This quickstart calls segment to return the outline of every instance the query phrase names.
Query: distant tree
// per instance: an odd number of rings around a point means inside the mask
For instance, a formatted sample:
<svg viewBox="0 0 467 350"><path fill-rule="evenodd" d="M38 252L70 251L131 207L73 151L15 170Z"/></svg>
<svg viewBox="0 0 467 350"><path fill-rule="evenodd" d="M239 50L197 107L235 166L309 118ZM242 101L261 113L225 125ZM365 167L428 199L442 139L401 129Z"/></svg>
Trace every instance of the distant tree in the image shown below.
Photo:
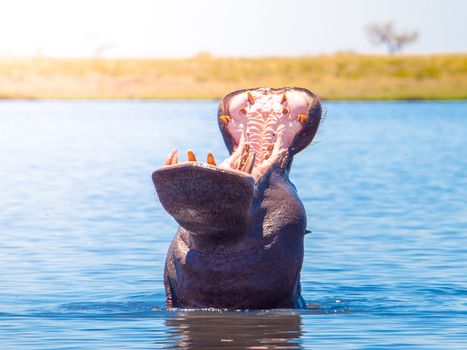
<svg viewBox="0 0 467 350"><path fill-rule="evenodd" d="M385 45L387 49L390 54L394 54L401 51L403 47L417 40L419 35L418 31L413 31L397 32L395 31L393 23L387 22L388 23L376 24L372 24L368 25L367 30L370 40L373 44L378 45Z"/></svg>
<svg viewBox="0 0 467 350"><path fill-rule="evenodd" d="M94 52L93 57L98 58L102 58L106 52L113 48L115 45L112 43L100 43L94 48Z"/></svg>

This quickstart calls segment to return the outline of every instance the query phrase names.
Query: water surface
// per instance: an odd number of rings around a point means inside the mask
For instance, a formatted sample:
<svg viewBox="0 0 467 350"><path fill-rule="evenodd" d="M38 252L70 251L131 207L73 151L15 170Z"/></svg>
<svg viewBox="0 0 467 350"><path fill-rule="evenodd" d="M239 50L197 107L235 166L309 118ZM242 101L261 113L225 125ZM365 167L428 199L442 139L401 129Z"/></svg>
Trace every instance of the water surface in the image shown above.
<svg viewBox="0 0 467 350"><path fill-rule="evenodd" d="M194 149L200 159L213 149L218 160L227 157L215 120L218 105L213 102L1 102L0 107L0 341L2 349L146 348L189 349L243 348L258 349L308 349L312 348L349 349L467 349L467 102L355 102L325 103L327 116L313 145L296 157L291 175L307 210L309 234L305 237L305 260L302 273L302 291L311 309L239 312L213 311L165 310L162 274L165 255L177 225L164 211L155 197L150 175L172 148Z"/></svg>

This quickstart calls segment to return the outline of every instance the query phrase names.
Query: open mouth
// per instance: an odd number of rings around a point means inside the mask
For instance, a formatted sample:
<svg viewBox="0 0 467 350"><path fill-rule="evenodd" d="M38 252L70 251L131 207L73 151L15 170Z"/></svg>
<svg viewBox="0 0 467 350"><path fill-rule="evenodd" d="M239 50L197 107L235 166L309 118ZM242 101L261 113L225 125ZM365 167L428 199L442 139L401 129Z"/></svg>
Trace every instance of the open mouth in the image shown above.
<svg viewBox="0 0 467 350"><path fill-rule="evenodd" d="M218 165L212 152L208 153L206 163L196 164L200 166L213 167L226 172L250 174L256 181L260 178L274 165L281 164L310 143L317 129L321 112L314 109L319 103L315 95L305 89L297 88L283 88L279 89L263 88L236 91L226 96L220 105L218 118L219 126L230 154L230 156ZM168 156L165 162L167 166L178 164L178 154L175 149ZM193 151L188 150L187 155L187 161L199 163Z"/></svg>
<svg viewBox="0 0 467 350"><path fill-rule="evenodd" d="M174 150L170 152L163 166L153 172L152 177L160 202L167 211L183 228L188 230L193 234L201 234L205 237L234 237L246 230L251 205L257 191L261 191L259 184L270 169L287 176L293 156L309 144L317 131L321 117L321 106L317 97L308 90L300 88L259 88L232 92L224 97L219 107L218 124L230 156L218 165L212 152L208 153L206 162L199 162L192 150L187 151L187 162L178 163L178 152Z"/></svg>

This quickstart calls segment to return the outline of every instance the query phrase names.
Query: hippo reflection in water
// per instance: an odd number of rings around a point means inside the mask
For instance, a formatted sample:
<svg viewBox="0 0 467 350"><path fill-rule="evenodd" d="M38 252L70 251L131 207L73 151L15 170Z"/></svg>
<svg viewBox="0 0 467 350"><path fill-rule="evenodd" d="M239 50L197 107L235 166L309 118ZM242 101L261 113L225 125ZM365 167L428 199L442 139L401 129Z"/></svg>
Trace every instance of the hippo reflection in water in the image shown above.
<svg viewBox="0 0 467 350"><path fill-rule="evenodd" d="M224 97L219 108L218 123L230 156L218 165L212 153L208 153L206 163L198 161L190 149L187 162L178 163L178 155L176 149L169 154L164 165L154 171L152 176L158 197L164 208L180 225L175 237L169 248L164 273L167 307L250 309L285 308L299 308L306 307L300 292L300 272L303 260L306 219L304 208L289 177L293 156L310 144L319 127L322 111L318 97L305 88L258 88L232 92Z"/></svg>

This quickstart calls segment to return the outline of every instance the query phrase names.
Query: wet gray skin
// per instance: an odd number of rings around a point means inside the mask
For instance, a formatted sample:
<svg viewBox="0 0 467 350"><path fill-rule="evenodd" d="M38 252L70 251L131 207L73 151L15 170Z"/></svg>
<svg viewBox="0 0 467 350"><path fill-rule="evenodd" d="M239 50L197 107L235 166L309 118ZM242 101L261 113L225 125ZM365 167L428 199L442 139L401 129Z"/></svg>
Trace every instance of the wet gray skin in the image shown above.
<svg viewBox="0 0 467 350"><path fill-rule="evenodd" d="M219 107L218 124L231 156L218 165L210 152L205 163L197 161L193 152L188 150L188 162L178 163L177 150L172 151L163 166L155 170L152 176L158 197L164 208L180 225L168 251L164 275L167 303L167 307L248 309L289 308L304 308L305 304L300 294L300 274L304 251L303 244L306 227L306 215L294 185L288 179L294 155L309 145L317 131L322 112L318 97L306 89L298 88L283 88L277 89L259 88L232 92L224 97Z"/></svg>

